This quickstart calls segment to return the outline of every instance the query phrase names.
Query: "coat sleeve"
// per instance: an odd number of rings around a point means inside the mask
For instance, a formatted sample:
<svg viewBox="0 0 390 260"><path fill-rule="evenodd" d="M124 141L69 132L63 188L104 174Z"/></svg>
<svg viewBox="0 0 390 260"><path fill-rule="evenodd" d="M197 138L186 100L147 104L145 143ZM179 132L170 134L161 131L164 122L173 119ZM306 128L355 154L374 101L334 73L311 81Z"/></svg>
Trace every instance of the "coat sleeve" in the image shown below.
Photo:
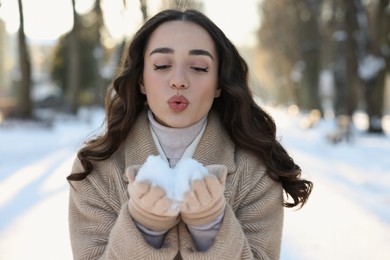
<svg viewBox="0 0 390 260"><path fill-rule="evenodd" d="M168 259L172 259L178 254L178 247L177 228L171 229L167 234L161 249L156 249L149 245L143 238L140 232L135 225L127 209L127 203L121 205L119 212L114 210L110 205L109 186L96 172L92 172L88 177L81 181L75 181L71 183L69 202L69 226L71 243L74 259ZM73 169L78 168L79 163L76 161Z"/></svg>
<svg viewBox="0 0 390 260"><path fill-rule="evenodd" d="M180 252L184 259L279 259L280 253L283 219L283 196L281 184L272 180L265 173L258 177L250 178L243 180L249 176L240 177L244 184L235 184L239 193L236 197L236 202L232 201L231 205L227 205L221 228L218 233L214 243L207 252L197 252L194 244L186 228L179 225L179 234L182 242L180 244ZM239 204L234 211L232 205Z"/></svg>

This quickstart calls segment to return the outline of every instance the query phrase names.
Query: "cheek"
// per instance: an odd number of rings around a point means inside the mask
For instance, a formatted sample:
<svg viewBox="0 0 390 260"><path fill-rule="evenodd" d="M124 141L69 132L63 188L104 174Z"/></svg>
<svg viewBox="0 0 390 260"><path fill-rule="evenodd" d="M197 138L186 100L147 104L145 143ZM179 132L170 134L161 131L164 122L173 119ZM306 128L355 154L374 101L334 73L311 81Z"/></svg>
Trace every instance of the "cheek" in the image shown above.
<svg viewBox="0 0 390 260"><path fill-rule="evenodd" d="M144 87L145 91L147 91L152 88L158 85L162 80L159 76L154 73L148 72L149 71L144 71L143 82Z"/></svg>
<svg viewBox="0 0 390 260"><path fill-rule="evenodd" d="M210 98L214 98L219 96L221 92L221 90L222 89L218 88L217 81L214 77L205 82L205 95L206 95Z"/></svg>
<svg viewBox="0 0 390 260"><path fill-rule="evenodd" d="M217 87L215 81L208 81L203 83L201 88L199 88L203 90L199 92L203 93L201 95L205 98L209 99L214 99L216 95L217 91Z"/></svg>
<svg viewBox="0 0 390 260"><path fill-rule="evenodd" d="M202 100L203 103L212 103L215 97L217 97L218 89L214 86L207 85L202 88L202 91L199 91L199 100Z"/></svg>

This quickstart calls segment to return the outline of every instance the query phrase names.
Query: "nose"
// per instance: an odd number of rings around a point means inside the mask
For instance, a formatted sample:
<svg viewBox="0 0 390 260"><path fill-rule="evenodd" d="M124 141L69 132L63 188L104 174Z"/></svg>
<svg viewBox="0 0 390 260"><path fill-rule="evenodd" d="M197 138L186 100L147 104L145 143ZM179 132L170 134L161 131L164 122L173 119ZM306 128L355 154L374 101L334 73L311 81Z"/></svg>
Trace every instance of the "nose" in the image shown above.
<svg viewBox="0 0 390 260"><path fill-rule="evenodd" d="M188 88L188 82L185 73L184 69L178 68L173 71L173 74L170 82L170 86L177 89L184 89Z"/></svg>

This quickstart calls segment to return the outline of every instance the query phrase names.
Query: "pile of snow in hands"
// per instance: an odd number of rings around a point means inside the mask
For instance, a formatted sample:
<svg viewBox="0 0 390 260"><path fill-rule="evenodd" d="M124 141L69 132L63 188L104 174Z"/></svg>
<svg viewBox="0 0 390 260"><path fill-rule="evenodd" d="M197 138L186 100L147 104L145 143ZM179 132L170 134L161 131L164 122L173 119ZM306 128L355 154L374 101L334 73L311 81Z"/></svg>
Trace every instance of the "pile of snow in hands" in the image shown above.
<svg viewBox="0 0 390 260"><path fill-rule="evenodd" d="M170 168L167 162L163 160L160 156L156 156L150 155L145 162L140 168L135 179L136 182L146 181L150 182L154 186L158 186L163 188L166 192L167 198L173 200L176 205L183 200L183 196L185 192L189 191L192 181L202 179L209 174L208 169L197 161L191 158L182 158L174 168Z"/></svg>

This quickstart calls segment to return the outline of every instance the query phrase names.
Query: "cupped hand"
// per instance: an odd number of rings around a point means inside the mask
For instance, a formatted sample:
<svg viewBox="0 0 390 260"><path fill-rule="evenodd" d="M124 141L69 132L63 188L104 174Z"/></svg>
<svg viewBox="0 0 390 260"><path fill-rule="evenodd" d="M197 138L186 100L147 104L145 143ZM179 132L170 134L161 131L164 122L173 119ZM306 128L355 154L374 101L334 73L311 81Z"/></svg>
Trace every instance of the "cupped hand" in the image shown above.
<svg viewBox="0 0 390 260"><path fill-rule="evenodd" d="M184 200L180 205L180 214L183 221L189 225L200 225L207 224L211 222L223 213L226 205L226 201L224 195L224 191L227 172L226 166L222 165L210 165L206 167L210 173L202 179L193 181L190 190L184 194Z"/></svg>
<svg viewBox="0 0 390 260"><path fill-rule="evenodd" d="M166 197L166 193L164 189L158 186L153 185L147 181L140 181L142 182L135 181L135 177L140 167L138 166L131 166L126 169L126 174L129 181L128 188L129 197L128 207L130 214L135 221L145 227L152 230L159 231L168 230L177 224L179 220L179 208L173 205L174 202Z"/></svg>

